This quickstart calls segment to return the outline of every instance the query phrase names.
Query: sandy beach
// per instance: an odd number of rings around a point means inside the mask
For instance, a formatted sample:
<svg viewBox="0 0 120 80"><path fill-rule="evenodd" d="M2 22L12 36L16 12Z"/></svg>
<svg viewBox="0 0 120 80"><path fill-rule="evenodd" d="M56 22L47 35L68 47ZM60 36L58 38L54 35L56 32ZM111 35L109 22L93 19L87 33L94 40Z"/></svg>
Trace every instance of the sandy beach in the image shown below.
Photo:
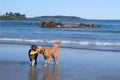
<svg viewBox="0 0 120 80"><path fill-rule="evenodd" d="M51 64L49 65L45 68L43 68L43 65L44 61L42 55L39 55L38 58L38 63L36 67L31 67L29 64L29 59L27 54L28 50L30 47L30 45L24 45L6 44L0 44L0 80L120 80L120 63L119 65L120 59L120 52L101 51L89 50L75 49L63 48L59 48L59 61L58 66L55 66L51 60Z"/></svg>

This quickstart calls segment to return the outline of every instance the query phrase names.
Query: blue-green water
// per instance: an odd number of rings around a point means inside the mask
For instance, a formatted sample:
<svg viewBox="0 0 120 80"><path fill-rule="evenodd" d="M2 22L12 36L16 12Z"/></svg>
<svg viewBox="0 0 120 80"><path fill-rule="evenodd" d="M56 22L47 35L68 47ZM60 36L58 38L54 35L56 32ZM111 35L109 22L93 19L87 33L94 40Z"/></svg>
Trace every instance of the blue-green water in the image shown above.
<svg viewBox="0 0 120 80"><path fill-rule="evenodd" d="M102 50L116 51L120 51L120 20L56 20L56 22L60 22L67 23L76 24L83 23L90 24L92 23L100 25L100 27L94 28L42 28L38 26L41 22L40 20L0 20L0 43L7 43L22 44L29 45L27 44L47 45L49 46L53 44L55 40L59 39L62 40L62 45L61 43L60 47L72 48L83 49Z"/></svg>

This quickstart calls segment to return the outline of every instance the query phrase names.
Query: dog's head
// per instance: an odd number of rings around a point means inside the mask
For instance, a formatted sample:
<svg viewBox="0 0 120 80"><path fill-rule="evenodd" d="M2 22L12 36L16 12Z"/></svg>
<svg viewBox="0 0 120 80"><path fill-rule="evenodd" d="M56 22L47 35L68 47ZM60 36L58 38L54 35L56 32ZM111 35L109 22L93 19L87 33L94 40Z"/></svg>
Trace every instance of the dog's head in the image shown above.
<svg viewBox="0 0 120 80"><path fill-rule="evenodd" d="M31 48L32 50L36 50L37 46L36 45L32 45Z"/></svg>
<svg viewBox="0 0 120 80"><path fill-rule="evenodd" d="M31 55L37 54L38 52L36 50L37 46L36 45L32 45L28 53Z"/></svg>
<svg viewBox="0 0 120 80"><path fill-rule="evenodd" d="M36 50L38 53L43 53L44 49L42 46L38 46L37 45Z"/></svg>

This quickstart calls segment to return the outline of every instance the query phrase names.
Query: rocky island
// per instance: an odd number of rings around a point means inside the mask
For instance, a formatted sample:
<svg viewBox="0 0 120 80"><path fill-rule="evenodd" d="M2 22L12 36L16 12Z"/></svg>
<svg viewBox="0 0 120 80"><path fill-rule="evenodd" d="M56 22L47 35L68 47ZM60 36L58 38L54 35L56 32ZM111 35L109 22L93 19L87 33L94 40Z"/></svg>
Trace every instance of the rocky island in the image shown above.
<svg viewBox="0 0 120 80"><path fill-rule="evenodd" d="M66 24L59 22L48 21L44 21L38 26L46 28L78 28L91 27L101 27L99 25L95 24L86 24L82 23L78 24Z"/></svg>

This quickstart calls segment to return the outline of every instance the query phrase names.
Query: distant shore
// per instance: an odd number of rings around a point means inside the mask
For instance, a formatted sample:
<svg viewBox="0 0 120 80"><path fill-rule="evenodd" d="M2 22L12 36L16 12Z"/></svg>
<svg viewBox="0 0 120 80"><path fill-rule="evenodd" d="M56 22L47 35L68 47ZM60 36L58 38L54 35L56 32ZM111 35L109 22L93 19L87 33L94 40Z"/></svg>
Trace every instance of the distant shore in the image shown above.
<svg viewBox="0 0 120 80"><path fill-rule="evenodd" d="M46 16L34 17L30 17L32 18L28 17L23 17L25 18L21 17L12 17L0 16L0 20L84 20L86 19L74 16Z"/></svg>
<svg viewBox="0 0 120 80"><path fill-rule="evenodd" d="M80 20L85 19L80 17L74 16L64 16L60 15L50 16L45 16L33 17L29 18L31 17L26 17L26 15L24 14L18 13L20 12L15 13L11 12L6 12L5 14L1 15L0 16L0 20Z"/></svg>
<svg viewBox="0 0 120 80"><path fill-rule="evenodd" d="M0 77L1 80L14 80L12 79L19 80L43 80L47 79L56 80L79 80L77 79L84 80L120 80L120 75L119 77L120 71L120 66L119 62L120 60L120 56L119 52L115 52L99 51L89 50L75 49L63 48L59 48L59 62L58 66L55 66L52 61L54 60L51 60L51 64L49 65L45 68L43 68L43 62L44 64L43 56L41 55L38 56L38 63L36 67L30 67L27 53L29 48L30 48L30 45L23 45L5 44L1 44L0 49L1 52L0 55Z"/></svg>

